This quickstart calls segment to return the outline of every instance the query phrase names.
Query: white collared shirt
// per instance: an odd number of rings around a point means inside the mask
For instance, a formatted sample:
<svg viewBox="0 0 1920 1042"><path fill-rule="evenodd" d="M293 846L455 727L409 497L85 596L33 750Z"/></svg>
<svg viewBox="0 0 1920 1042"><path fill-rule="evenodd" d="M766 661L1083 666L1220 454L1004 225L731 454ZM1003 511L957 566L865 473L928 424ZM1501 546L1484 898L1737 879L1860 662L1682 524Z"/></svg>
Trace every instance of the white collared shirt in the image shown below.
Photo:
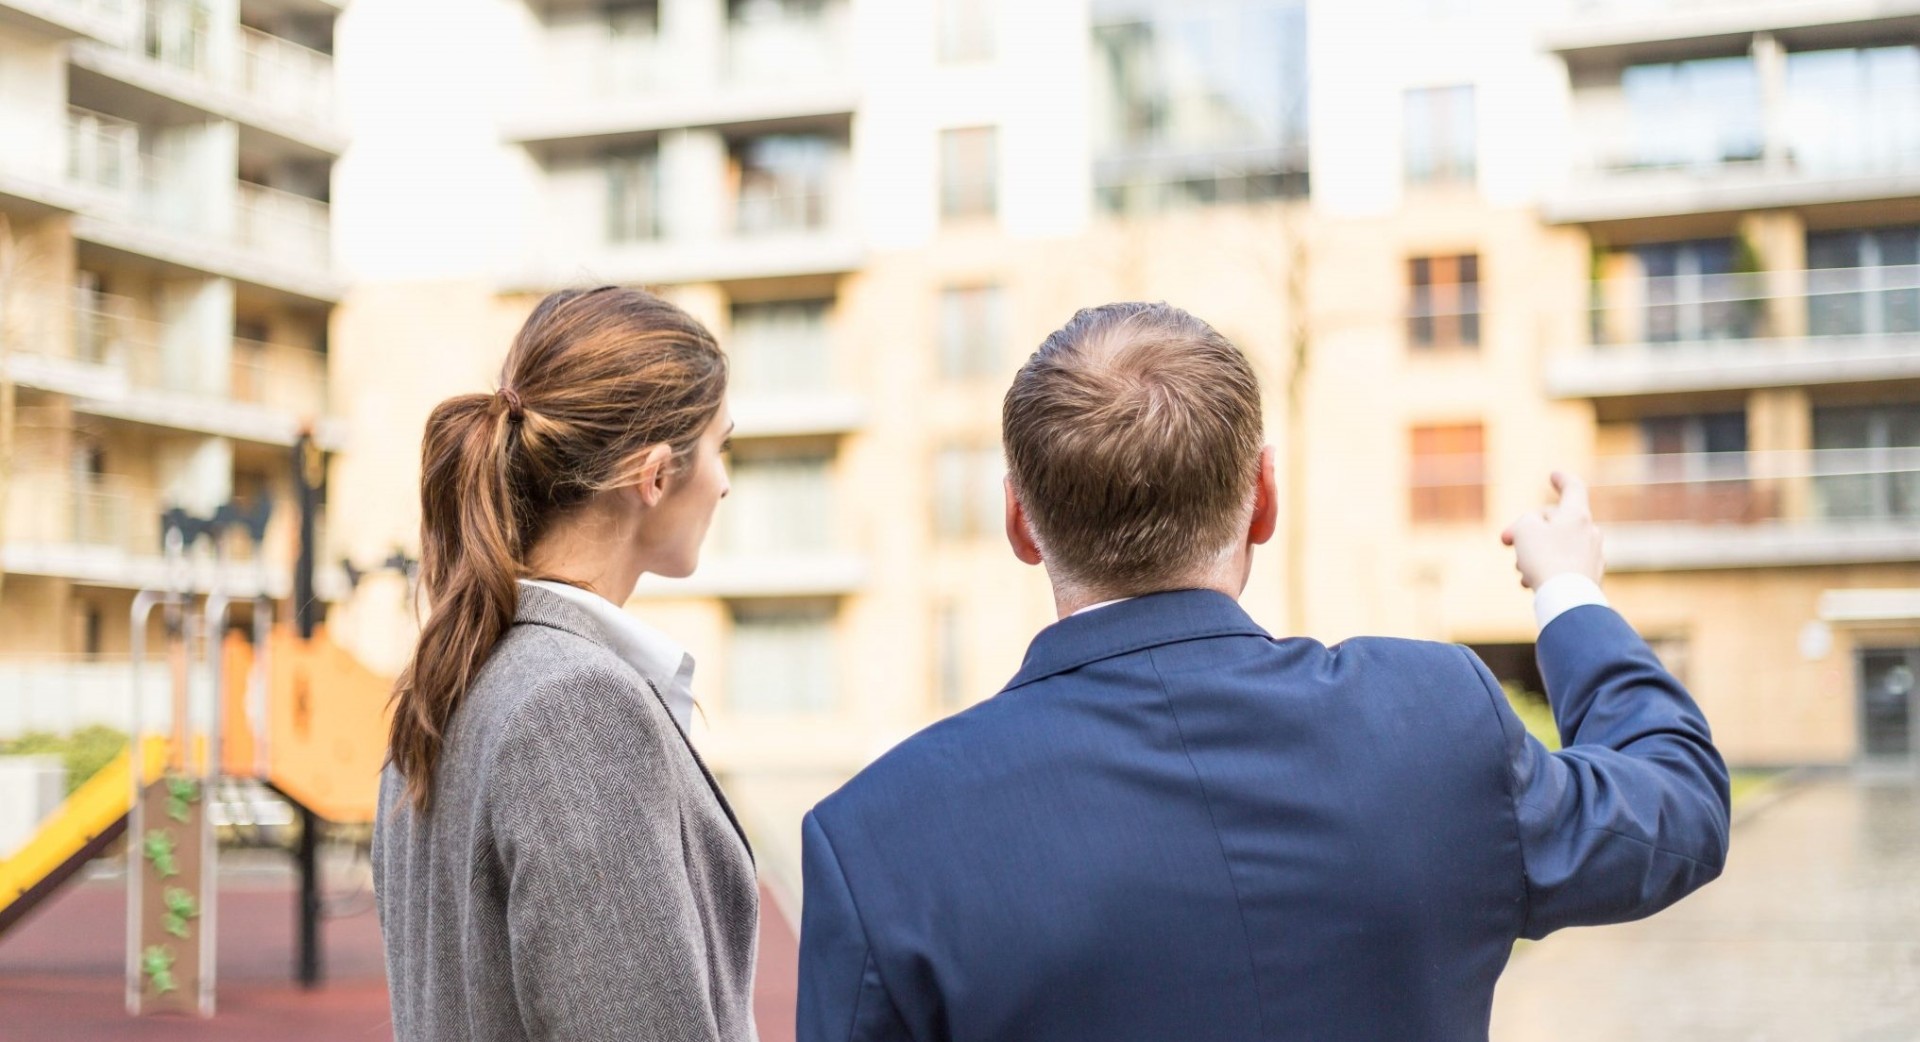
<svg viewBox="0 0 1920 1042"><path fill-rule="evenodd" d="M521 583L550 592L585 611L595 624L614 653L657 687L675 721L683 733L690 733L693 700L691 685L695 664L694 658L670 637L602 597L587 590L557 582L522 579Z"/></svg>

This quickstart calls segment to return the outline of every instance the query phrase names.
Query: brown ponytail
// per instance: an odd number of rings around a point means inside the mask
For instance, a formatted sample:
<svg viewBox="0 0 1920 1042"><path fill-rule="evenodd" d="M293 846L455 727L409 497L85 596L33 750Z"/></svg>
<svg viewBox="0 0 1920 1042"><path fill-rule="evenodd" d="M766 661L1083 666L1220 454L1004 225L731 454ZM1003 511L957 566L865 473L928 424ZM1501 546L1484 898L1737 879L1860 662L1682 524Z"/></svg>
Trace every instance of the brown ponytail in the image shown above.
<svg viewBox="0 0 1920 1042"><path fill-rule="evenodd" d="M727 364L710 332L678 307L642 291L605 287L589 291L564 291L545 298L521 328L503 368L499 393L461 395L442 402L427 420L422 448L421 590L431 607L412 658L395 685L389 759L407 783L408 798L423 812L431 805L433 777L449 722L488 656L512 624L528 551L555 518L630 480L624 466L652 445L668 444L683 465L723 402Z"/></svg>

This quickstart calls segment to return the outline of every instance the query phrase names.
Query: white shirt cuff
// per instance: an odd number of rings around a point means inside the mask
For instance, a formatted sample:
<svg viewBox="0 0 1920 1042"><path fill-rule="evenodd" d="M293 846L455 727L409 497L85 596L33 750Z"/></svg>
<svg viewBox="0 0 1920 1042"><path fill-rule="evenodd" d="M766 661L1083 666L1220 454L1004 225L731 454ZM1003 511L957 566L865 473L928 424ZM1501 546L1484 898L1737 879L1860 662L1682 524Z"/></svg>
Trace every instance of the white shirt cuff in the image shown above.
<svg viewBox="0 0 1920 1042"><path fill-rule="evenodd" d="M1589 605L1610 606L1598 583L1587 576L1575 573L1565 573L1549 579L1536 590L1534 601L1534 612L1539 628L1543 629L1560 615L1574 608Z"/></svg>

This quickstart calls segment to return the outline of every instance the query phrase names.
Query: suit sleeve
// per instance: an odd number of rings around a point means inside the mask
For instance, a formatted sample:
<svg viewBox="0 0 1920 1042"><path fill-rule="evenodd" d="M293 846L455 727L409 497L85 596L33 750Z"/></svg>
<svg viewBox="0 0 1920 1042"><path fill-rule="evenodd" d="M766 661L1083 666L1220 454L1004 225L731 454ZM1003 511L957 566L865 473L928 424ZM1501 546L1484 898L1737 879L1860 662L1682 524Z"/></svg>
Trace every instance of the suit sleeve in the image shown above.
<svg viewBox="0 0 1920 1042"><path fill-rule="evenodd" d="M803 821L803 899L796 1042L907 1042L912 1038L887 993L850 889L832 845L815 814L809 813Z"/></svg>
<svg viewBox="0 0 1920 1042"><path fill-rule="evenodd" d="M660 723L649 717L632 692L591 678L534 696L505 726L495 760L499 789L493 815L497 848L508 889L507 926L515 998L527 1038L573 1042L711 1039L716 1021L704 973L697 911L682 852L680 826Z"/></svg>
<svg viewBox="0 0 1920 1042"><path fill-rule="evenodd" d="M1542 633L1536 651L1564 749L1552 753L1526 732L1484 664L1464 650L1496 705L1509 768L1528 898L1523 936L1537 939L1562 927L1622 922L1649 916L1719 876L1728 851L1730 781L1700 708L1620 615L1605 606L1584 606L1559 615Z"/></svg>

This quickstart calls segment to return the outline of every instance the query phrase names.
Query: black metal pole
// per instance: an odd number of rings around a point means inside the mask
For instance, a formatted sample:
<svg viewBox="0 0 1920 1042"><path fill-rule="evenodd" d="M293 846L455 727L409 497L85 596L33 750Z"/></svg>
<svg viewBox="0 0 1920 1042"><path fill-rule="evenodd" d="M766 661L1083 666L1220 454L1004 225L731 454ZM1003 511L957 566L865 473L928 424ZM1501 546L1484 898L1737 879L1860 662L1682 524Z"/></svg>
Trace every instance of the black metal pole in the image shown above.
<svg viewBox="0 0 1920 1042"><path fill-rule="evenodd" d="M319 934L320 906L318 859L318 838L320 819L304 806L301 810L301 834L298 851L300 882L298 906L298 936L297 979L302 988L313 989L321 983L321 967Z"/></svg>

